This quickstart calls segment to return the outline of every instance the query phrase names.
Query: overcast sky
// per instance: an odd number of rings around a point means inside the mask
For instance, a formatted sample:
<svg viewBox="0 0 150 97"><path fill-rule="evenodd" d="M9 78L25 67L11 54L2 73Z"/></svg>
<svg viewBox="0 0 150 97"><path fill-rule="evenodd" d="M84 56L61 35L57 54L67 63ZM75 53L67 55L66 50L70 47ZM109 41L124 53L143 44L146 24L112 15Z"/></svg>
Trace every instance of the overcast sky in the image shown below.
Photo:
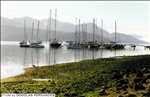
<svg viewBox="0 0 150 97"><path fill-rule="evenodd" d="M34 18L39 20L44 19L49 17L50 9L52 10L52 17L53 19L55 15L55 9L57 9L57 19L62 22L69 22L75 24L75 18L80 18L81 22L92 22L92 18L97 18L97 23L99 27L101 23L101 19L103 19L104 23L104 29L110 32L114 32L114 22L117 21L117 31L121 33L128 34L134 34L139 35L143 37L142 39L150 42L150 34L149 30L150 22L149 15L150 17L150 6L149 8L150 2L148 1L1 1L1 16L9 19L22 17L27 16Z"/></svg>

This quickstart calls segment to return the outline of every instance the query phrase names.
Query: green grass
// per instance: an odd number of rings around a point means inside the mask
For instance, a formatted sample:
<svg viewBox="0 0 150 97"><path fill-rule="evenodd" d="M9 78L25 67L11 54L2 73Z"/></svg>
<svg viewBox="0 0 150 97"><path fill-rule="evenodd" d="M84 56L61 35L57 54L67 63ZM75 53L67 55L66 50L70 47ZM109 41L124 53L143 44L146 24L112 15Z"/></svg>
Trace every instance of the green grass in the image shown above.
<svg viewBox="0 0 150 97"><path fill-rule="evenodd" d="M145 58L150 58L150 55L146 55L144 56L131 56L133 57L124 56L120 58L107 58L103 59L87 60L82 61L78 62L62 64L58 64L53 66L47 66L31 68L26 68L24 73L17 76L5 79L2 79L1 88L1 92L4 93L54 93L59 97L66 95L83 95L87 97L91 97L96 96L102 85L114 86L117 83L114 81L109 81L108 83L104 81L109 77L109 75L107 71L118 69L121 65L128 61L134 61ZM33 81L32 78L48 78L53 80L51 81ZM102 74L103 71L106 71L106 74Z"/></svg>

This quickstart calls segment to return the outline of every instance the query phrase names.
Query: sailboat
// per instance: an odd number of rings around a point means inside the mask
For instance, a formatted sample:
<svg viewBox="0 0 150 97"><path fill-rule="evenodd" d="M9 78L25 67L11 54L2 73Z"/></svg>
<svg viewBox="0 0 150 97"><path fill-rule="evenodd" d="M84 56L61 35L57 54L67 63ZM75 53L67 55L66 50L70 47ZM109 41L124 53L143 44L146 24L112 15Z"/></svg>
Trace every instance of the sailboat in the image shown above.
<svg viewBox="0 0 150 97"><path fill-rule="evenodd" d="M27 34L26 30L25 19L24 22L24 39L21 43L20 41L20 47L30 47L30 45L27 41Z"/></svg>
<svg viewBox="0 0 150 97"><path fill-rule="evenodd" d="M69 44L67 48L70 49L81 49L82 48L80 44L78 43L77 42L77 17L76 19L76 23L75 36L75 42L69 42ZM79 26L80 26L80 18L79 20ZM79 36L79 40L80 42L80 38ZM79 30L79 32L80 32L80 31ZM80 27L79 27L79 28L80 28Z"/></svg>
<svg viewBox="0 0 150 97"><path fill-rule="evenodd" d="M101 42L100 49L105 49L104 45L103 44L103 20L101 20L102 31L101 34L102 34L101 37Z"/></svg>
<svg viewBox="0 0 150 97"><path fill-rule="evenodd" d="M88 43L88 47L91 49L97 49L101 46L96 42L98 41L95 41L95 19L93 19L93 41L92 41Z"/></svg>
<svg viewBox="0 0 150 97"><path fill-rule="evenodd" d="M115 23L115 42L113 42L106 46L107 49L116 49L114 50L120 49L118 50L124 49L124 45L120 44L117 43L116 38L116 20Z"/></svg>
<svg viewBox="0 0 150 97"><path fill-rule="evenodd" d="M39 29L39 22L38 20L38 25L37 34L37 38L36 36L37 41L36 42L32 42L30 46L30 47L35 48L44 48L45 47L43 43L42 44L42 40L40 40ZM32 33L33 34L33 31L32 29ZM32 37L34 36L32 35Z"/></svg>
<svg viewBox="0 0 150 97"><path fill-rule="evenodd" d="M83 37L82 38L83 38L83 41L79 41L78 45L80 45L80 47L82 47L82 48L87 48L88 47L86 40L87 39L86 33L88 33L86 32L87 26L85 25L85 21L84 24L82 24L82 34L83 34ZM79 27L80 27L80 23L79 23ZM86 28L86 29L85 28ZM80 32L80 31L79 32ZM80 33L79 33L80 34ZM80 37L79 37L80 38Z"/></svg>
<svg viewBox="0 0 150 97"><path fill-rule="evenodd" d="M83 39L82 43L80 40L80 18L79 21L79 28L78 41L77 40L77 17L76 19L76 23L75 36L75 42L71 42L73 41L69 42L69 46L66 48L71 49L82 49L87 47L87 45L85 39L86 38L88 37L85 37L85 31L86 33L85 29L85 25L87 30L87 24L86 26L84 22L84 27L83 26L83 23L82 25ZM84 32L83 29L84 28Z"/></svg>
<svg viewBox="0 0 150 97"><path fill-rule="evenodd" d="M57 9L55 9L55 28L54 35L54 39L50 44L51 47L57 48L61 46L61 42L59 42L56 38L56 19L57 13Z"/></svg>

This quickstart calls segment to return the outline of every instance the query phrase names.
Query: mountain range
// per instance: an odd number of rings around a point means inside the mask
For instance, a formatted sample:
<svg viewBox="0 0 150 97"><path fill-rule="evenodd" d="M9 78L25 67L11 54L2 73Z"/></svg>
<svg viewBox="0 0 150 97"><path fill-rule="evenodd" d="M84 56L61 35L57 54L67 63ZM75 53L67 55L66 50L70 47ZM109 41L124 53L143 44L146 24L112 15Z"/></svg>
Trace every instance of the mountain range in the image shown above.
<svg viewBox="0 0 150 97"><path fill-rule="evenodd" d="M37 28L38 20L31 18L27 16L25 17L10 19L2 17L1 18L1 40L4 41L22 41L24 38L24 19L26 22L26 31L28 34L28 38L30 41L31 37L31 34L32 24L34 21L34 39L36 39ZM75 37L75 31L76 25L72 24L73 23L61 22L57 20L57 27L56 25L57 31L57 39L63 41L74 41ZM43 40L47 40L48 36L50 36L50 38L53 38L54 35L53 34L55 26L55 20L53 19L51 19L51 32L47 32L47 27L49 24L49 19L42 19L44 20L40 20L40 38ZM141 37L133 34L131 35L124 34L120 33L117 33L117 40L118 42L127 43L149 43L139 39ZM114 41L115 38L115 34L113 33L111 33L105 30L103 30L103 41L105 42L109 42ZM93 24L91 23L86 23L87 25L87 39L85 39L89 41L92 40L93 33L92 30ZM98 39L98 41L101 41L101 34L102 30L100 27L96 26L96 35L97 33L96 39ZM80 35L82 41L83 37L82 31L81 32ZM81 29L82 30L82 23L80 26L80 31ZM79 30L79 25L77 25L77 29ZM79 32L78 33L79 35Z"/></svg>

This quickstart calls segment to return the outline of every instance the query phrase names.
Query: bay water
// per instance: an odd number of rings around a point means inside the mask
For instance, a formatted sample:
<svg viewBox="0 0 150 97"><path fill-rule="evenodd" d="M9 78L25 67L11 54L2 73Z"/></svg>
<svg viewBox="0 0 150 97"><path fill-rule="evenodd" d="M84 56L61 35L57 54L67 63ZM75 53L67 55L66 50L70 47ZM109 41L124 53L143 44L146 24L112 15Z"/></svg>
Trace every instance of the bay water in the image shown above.
<svg viewBox="0 0 150 97"><path fill-rule="evenodd" d="M1 78L6 78L14 76L20 74L24 72L24 68L27 68L35 66L47 66L64 63L73 62L77 62L83 60L95 59L100 58L104 58L118 56L122 56L139 55L150 54L150 50L148 49L144 49L144 47L142 46L136 46L135 50L134 48L126 45L124 50L110 51L112 50L102 49L95 50L85 49L67 49L66 44L64 41L63 44L61 48L55 49L49 47L49 43L45 43L45 48L22 48L19 46L19 42L9 41L1 41Z"/></svg>

